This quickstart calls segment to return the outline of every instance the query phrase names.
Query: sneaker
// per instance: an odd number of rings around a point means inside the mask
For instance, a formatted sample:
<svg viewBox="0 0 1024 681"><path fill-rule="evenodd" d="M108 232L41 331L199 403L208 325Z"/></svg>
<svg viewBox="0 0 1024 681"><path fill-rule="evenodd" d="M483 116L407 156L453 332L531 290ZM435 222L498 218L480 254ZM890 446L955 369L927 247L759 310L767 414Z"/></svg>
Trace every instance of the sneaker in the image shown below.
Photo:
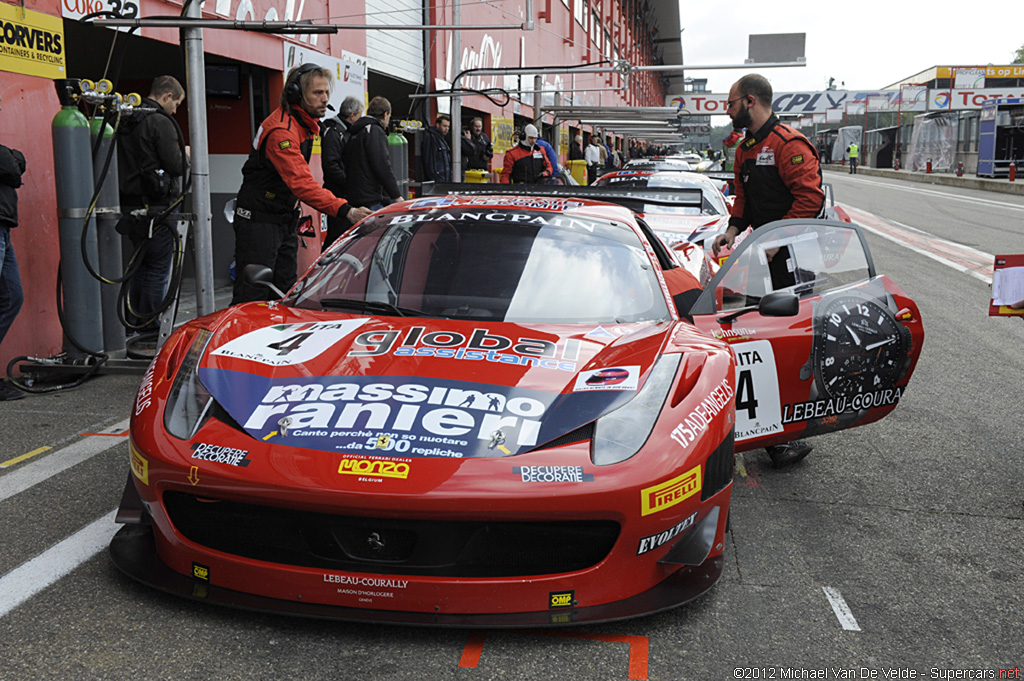
<svg viewBox="0 0 1024 681"><path fill-rule="evenodd" d="M813 445L798 440L783 444L770 446L765 449L771 459L773 468L782 468L797 463L807 456L813 449Z"/></svg>
<svg viewBox="0 0 1024 681"><path fill-rule="evenodd" d="M0 401L11 401L21 399L25 397L25 393L6 382L0 380Z"/></svg>

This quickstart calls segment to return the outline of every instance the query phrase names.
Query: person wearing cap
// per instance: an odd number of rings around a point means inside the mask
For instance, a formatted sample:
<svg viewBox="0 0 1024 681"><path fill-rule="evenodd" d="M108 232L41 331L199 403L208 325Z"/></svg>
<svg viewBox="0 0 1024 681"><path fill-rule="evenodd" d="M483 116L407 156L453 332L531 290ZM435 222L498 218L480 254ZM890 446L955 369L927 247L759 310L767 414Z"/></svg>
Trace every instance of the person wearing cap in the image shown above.
<svg viewBox="0 0 1024 681"><path fill-rule="evenodd" d="M542 149L537 145L538 131L534 125L528 123L519 139L519 142L507 151L504 157L500 180L504 184L514 183L519 184L541 184L553 175L553 169L550 162Z"/></svg>

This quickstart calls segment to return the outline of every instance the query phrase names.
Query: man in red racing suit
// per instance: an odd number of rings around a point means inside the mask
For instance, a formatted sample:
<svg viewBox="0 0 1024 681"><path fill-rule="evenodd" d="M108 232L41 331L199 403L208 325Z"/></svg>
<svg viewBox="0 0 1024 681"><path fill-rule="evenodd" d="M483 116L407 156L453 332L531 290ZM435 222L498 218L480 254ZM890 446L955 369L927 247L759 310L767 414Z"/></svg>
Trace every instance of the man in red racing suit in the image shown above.
<svg viewBox="0 0 1024 681"><path fill-rule="evenodd" d="M517 144L508 150L504 157L500 178L500 183L533 184L541 184L552 176L553 168L540 146L536 144L539 133L535 125L527 124Z"/></svg>
<svg viewBox="0 0 1024 681"><path fill-rule="evenodd" d="M325 115L330 92L331 71L308 63L293 69L288 75L281 96L281 105L261 124L248 159L242 168L243 182L237 197L234 220L236 274L231 304L270 299L271 294L268 289L247 284L243 276L244 267L254 263L272 268L274 285L283 291L290 289L297 279L297 259L298 237L296 231L300 201L330 216L346 217L354 224L371 213L370 209L353 207L316 183L308 166L314 136L319 133L319 119Z"/></svg>
<svg viewBox="0 0 1024 681"><path fill-rule="evenodd" d="M800 218L817 218L823 215L825 197L821 186L822 180L817 150L802 134L781 123L772 111L773 91L767 79L757 74L749 74L734 83L730 91L726 109L735 130L746 129L746 136L737 148L734 165L736 198L731 210L729 225L724 234L717 237L713 247L715 256L724 245L732 247L735 237L748 227L757 228L774 220ZM766 450L774 466L779 467L798 462L812 450L813 446L801 441L770 446ZM768 253L773 280L789 277L788 264L782 257L772 258L773 253Z"/></svg>

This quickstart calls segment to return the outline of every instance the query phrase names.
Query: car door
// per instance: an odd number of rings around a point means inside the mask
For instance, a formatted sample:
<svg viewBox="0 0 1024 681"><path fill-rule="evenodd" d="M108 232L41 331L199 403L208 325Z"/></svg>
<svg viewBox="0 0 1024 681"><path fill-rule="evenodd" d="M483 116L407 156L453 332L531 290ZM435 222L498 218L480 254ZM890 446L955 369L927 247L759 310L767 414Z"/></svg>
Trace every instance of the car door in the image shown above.
<svg viewBox="0 0 1024 681"><path fill-rule="evenodd" d="M917 305L887 277L876 274L864 236L855 224L828 220L783 220L759 227L735 250L702 293L690 311L697 328L730 344L736 357L736 449L742 451L869 423L890 414L902 397L920 353L924 334Z"/></svg>

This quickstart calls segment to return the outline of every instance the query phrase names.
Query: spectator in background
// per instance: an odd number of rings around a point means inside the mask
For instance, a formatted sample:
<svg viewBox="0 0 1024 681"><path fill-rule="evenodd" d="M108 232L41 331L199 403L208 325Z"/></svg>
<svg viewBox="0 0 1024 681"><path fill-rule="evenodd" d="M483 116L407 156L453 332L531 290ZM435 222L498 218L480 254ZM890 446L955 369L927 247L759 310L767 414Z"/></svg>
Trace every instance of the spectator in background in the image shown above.
<svg viewBox="0 0 1024 681"><path fill-rule="evenodd" d="M553 169L544 152L537 145L538 129L529 123L519 137L519 142L507 151L504 157L501 175L501 183L532 184L541 184L552 176Z"/></svg>
<svg viewBox="0 0 1024 681"><path fill-rule="evenodd" d="M363 108L361 99L351 96L344 98L337 118L326 119L323 123L323 132L321 138L321 157L324 179L323 187L339 198L346 198L346 173L342 156L343 150L351 136L349 131L352 125L360 118ZM327 231L321 250L325 250L352 225L346 216L333 216L327 215Z"/></svg>
<svg viewBox="0 0 1024 681"><path fill-rule="evenodd" d="M386 205L403 200L391 164L387 138L387 127L391 118L391 104L386 98L378 96L373 98L368 105L366 115L351 126L351 136L343 151L343 158L347 175L347 198L352 205L362 207L375 211Z"/></svg>
<svg viewBox="0 0 1024 681"><path fill-rule="evenodd" d="M437 117L435 126L427 127L422 140L421 156L423 171L422 181L445 182L451 182L451 149L448 143L447 138L450 128L451 121L448 115L442 114Z"/></svg>
<svg viewBox="0 0 1024 681"><path fill-rule="evenodd" d="M602 147L600 135L592 134L585 153L585 159L587 163L587 181L588 185L593 184L597 177L597 173L598 169L601 165L601 153Z"/></svg>
<svg viewBox="0 0 1024 681"><path fill-rule="evenodd" d="M552 169L552 173L548 180L549 182L556 178L561 178L561 170L558 161L558 156L553 146L542 137L538 136L535 144L543 151Z"/></svg>
<svg viewBox="0 0 1024 681"><path fill-rule="evenodd" d="M185 90L173 76L161 76L154 79L148 96L137 110L122 119L119 129L117 149L121 207L126 214L142 208L150 218L180 201L183 178L188 168L181 130L173 117L185 97ZM172 262L175 251L175 238L172 225L165 221L149 225L148 219L134 221L135 228L128 235L134 248L139 252L139 265L129 284L129 311L127 322L142 334L159 332L158 315L163 305L170 279Z"/></svg>
<svg viewBox="0 0 1024 681"><path fill-rule="evenodd" d="M17 188L22 185L22 177L26 168L26 159L20 151L0 145L0 344L2 342L23 304L23 295L18 266L10 236L10 230L18 225L18 203ZM0 401L10 401L24 398L24 393L6 382L0 380Z"/></svg>
<svg viewBox="0 0 1024 681"><path fill-rule="evenodd" d="M583 146L583 138L582 134L577 134L574 139L569 148L569 161L580 160L585 160Z"/></svg>
<svg viewBox="0 0 1024 681"><path fill-rule="evenodd" d="M470 127L470 141L472 145L472 154L467 157L467 169L476 170L490 170L490 162L493 156L493 147L489 136L483 132L483 122L481 117L475 117L471 120Z"/></svg>

